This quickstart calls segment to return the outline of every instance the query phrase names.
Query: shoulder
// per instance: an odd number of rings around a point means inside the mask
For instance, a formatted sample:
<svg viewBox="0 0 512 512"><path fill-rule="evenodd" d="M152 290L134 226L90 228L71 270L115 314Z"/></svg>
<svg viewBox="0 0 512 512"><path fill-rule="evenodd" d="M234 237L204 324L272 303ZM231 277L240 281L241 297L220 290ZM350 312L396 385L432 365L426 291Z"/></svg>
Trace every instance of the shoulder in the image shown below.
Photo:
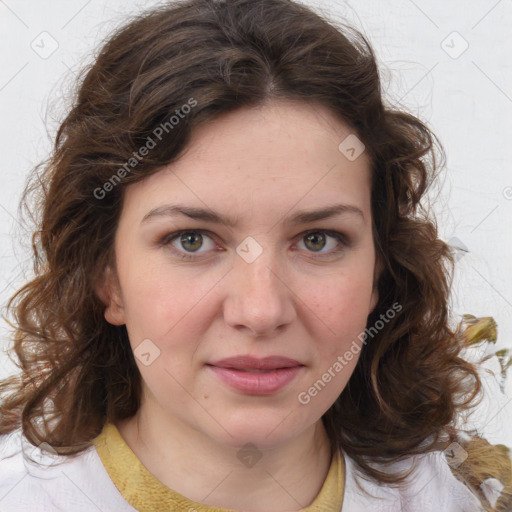
<svg viewBox="0 0 512 512"><path fill-rule="evenodd" d="M115 510L121 512L136 512L133 508L126 502L113 483L102 464L94 446L75 456L69 457L59 456L49 450L44 450L44 444L35 448L22 434L20 429L9 434L0 435L0 511L5 512L19 512L62 511L73 510L77 512L90 512L100 510Z"/></svg>
<svg viewBox="0 0 512 512"><path fill-rule="evenodd" d="M394 487L363 478L353 460L345 454L345 494L342 511L359 512L370 510L378 512L394 512L398 510L405 512L412 512L432 510L441 510L445 512L484 512L484 509L476 496L461 482L454 476L443 452L437 451L420 455L412 456L406 458L389 466L390 470L412 470L411 474L401 486Z"/></svg>

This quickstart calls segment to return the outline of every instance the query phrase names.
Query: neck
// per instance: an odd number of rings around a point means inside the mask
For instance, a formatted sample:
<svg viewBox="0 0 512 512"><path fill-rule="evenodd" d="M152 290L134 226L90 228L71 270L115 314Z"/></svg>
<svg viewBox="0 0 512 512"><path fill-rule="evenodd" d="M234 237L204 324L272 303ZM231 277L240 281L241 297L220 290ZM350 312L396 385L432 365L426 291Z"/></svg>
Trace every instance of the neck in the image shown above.
<svg viewBox="0 0 512 512"><path fill-rule="evenodd" d="M252 459L250 450L245 458L238 448L221 445L209 437L174 418L167 416L156 421L153 410L150 422L143 403L136 416L115 424L121 435L142 464L159 480L166 486L191 500L215 507L256 512L266 512L270 510L281 512L297 511L309 506L317 496L326 478L331 463L331 451L329 439L321 420L285 444L260 451L254 451Z"/></svg>

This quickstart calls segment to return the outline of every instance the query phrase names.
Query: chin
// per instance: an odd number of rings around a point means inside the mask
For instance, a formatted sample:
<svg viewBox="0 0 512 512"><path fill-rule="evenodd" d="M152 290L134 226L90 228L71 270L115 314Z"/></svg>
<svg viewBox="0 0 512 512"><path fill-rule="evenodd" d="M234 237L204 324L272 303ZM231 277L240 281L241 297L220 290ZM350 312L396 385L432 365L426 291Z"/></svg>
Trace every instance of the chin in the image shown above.
<svg viewBox="0 0 512 512"><path fill-rule="evenodd" d="M280 412L273 414L265 414L261 412L250 412L239 408L234 415L223 414L220 423L222 427L215 423L216 427L211 433L211 437L214 437L220 443L226 446L239 449L249 443L262 450L271 449L289 441L298 435L307 428L307 425L302 425L295 420L293 412L289 412L284 413Z"/></svg>

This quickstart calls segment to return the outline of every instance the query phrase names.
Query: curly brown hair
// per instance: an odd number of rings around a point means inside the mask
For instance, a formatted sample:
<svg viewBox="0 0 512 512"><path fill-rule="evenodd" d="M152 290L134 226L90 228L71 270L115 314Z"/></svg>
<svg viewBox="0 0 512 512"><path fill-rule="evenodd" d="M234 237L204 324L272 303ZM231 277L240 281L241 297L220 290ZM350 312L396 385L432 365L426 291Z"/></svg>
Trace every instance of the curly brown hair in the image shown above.
<svg viewBox="0 0 512 512"><path fill-rule="evenodd" d="M454 260L449 246L438 238L436 222L422 205L427 191L436 180L444 160L443 148L429 128L415 116L384 104L375 54L364 35L343 23L330 22L306 6L287 0L187 0L160 6L133 18L104 43L94 61L78 78L72 107L57 131L52 157L31 172L21 200L27 208L32 194L39 221L32 238L35 277L12 296L7 307L13 318L14 350L21 373L0 382L0 434L19 428L34 446L46 441L61 454L76 454L88 447L106 424L134 416L140 406L141 380L124 326L110 325L104 318L105 305L95 291L109 265L115 269L114 239L126 185L143 179L178 159L197 127L233 110L260 105L272 99L293 99L325 105L353 130L364 144L371 160L373 235L381 271L378 282L379 301L366 323L373 326L394 302L403 307L363 349L356 368L346 388L322 418L334 450L343 447L365 474L392 485L401 481L402 476L378 470L372 465L439 448L440 438L456 439L455 418L473 406L482 388L477 369L460 355L465 342L450 326L448 303ZM144 158L127 165L136 149L146 145L160 125L159 141ZM196 103L175 126L168 120L193 98Z"/></svg>

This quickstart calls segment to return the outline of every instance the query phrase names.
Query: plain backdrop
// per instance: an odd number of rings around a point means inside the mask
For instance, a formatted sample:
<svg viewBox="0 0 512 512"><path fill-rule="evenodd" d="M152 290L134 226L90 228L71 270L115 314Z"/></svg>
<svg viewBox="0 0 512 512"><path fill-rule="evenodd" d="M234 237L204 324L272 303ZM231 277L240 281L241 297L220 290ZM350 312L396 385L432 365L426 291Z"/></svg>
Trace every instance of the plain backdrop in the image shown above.
<svg viewBox="0 0 512 512"><path fill-rule="evenodd" d="M452 245L463 248L459 253L452 290L451 307L455 318L465 313L477 316L493 316L498 325L498 340L495 349L512 348L512 75L512 30L512 2L500 0L415 0L360 0L356 2L337 0L302 0L332 19L351 23L364 33L373 45L378 58L387 101L418 116L430 126L439 137L447 153L447 161L435 207L441 238ZM91 60L92 53L102 39L130 15L160 2L125 0L51 0L0 0L0 122L1 126L0 249L0 302L4 307L10 295L30 277L32 270L29 234L21 229L17 210L21 192L29 170L48 155L59 121L66 112L66 102L61 98L80 69ZM512 445L512 379L509 375L503 394L492 379L485 398L473 422L491 442ZM7 324L2 319L0 326L0 378L16 371L4 352L11 338Z"/></svg>

